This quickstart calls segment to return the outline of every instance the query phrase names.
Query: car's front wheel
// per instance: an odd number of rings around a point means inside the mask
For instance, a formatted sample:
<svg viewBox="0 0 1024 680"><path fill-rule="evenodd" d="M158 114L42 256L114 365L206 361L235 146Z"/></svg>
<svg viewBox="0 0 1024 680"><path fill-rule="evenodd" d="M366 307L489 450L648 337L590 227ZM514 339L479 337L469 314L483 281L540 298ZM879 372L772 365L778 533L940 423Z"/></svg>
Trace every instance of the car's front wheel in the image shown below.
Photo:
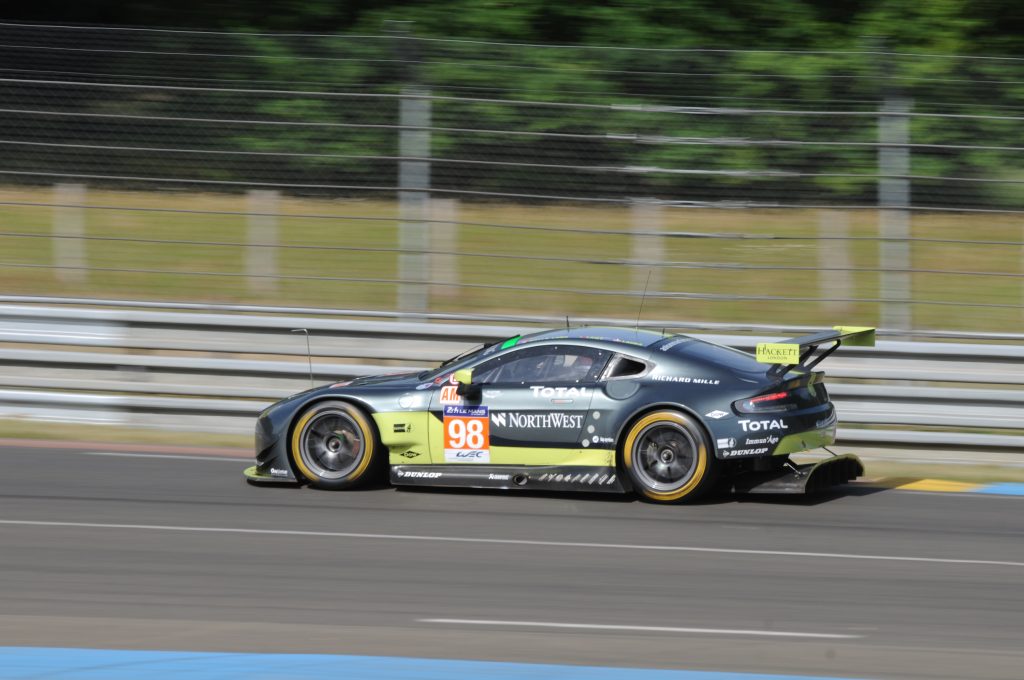
<svg viewBox="0 0 1024 680"><path fill-rule="evenodd" d="M377 475L383 459L382 448L370 419L361 409L343 401L326 401L315 404L302 412L293 429L290 448L292 459L297 470L314 487L325 489L347 489L369 481Z"/></svg>
<svg viewBox="0 0 1024 680"><path fill-rule="evenodd" d="M647 499L659 502L678 502L695 500L713 488L717 472L716 462L703 429L692 417L677 411L661 410L643 415L628 429L623 444L623 464L636 491Z"/></svg>

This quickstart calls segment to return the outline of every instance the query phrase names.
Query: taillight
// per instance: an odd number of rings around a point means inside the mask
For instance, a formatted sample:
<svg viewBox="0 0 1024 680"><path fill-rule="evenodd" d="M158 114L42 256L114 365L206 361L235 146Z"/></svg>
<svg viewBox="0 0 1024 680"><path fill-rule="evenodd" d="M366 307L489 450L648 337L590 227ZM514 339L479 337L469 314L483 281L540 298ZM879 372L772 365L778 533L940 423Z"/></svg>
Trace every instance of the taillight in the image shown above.
<svg viewBox="0 0 1024 680"><path fill-rule="evenodd" d="M787 391L783 391L754 397L736 402L734 406L740 413L758 413L783 412L797 409L798 405L794 393Z"/></svg>
<svg viewBox="0 0 1024 680"><path fill-rule="evenodd" d="M733 406L739 413L771 413L783 412L807 408L828 402L828 395L823 385L811 383L803 385L796 385L789 389L756 396L735 402Z"/></svg>

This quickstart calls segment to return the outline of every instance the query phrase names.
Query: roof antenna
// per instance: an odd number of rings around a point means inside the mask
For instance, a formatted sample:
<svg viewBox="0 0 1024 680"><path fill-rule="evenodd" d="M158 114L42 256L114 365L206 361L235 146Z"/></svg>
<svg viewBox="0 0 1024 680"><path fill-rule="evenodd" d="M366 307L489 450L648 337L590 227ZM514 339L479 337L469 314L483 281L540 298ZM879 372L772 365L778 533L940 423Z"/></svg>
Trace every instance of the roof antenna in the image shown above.
<svg viewBox="0 0 1024 680"><path fill-rule="evenodd" d="M308 367L309 369L309 377L311 385L311 388L315 386L312 367L311 358L310 341L309 337L310 335L308 329L304 328L292 329L291 332L295 333L300 332L304 333L306 338Z"/></svg>
<svg viewBox="0 0 1024 680"><path fill-rule="evenodd" d="M569 316L567 314L566 316L566 327L567 331L570 330Z"/></svg>
<svg viewBox="0 0 1024 680"><path fill-rule="evenodd" d="M650 280L652 271L653 270L649 269L648 274L643 293L636 321L635 330L637 333L639 329L639 324L643 308L644 303Z"/></svg>

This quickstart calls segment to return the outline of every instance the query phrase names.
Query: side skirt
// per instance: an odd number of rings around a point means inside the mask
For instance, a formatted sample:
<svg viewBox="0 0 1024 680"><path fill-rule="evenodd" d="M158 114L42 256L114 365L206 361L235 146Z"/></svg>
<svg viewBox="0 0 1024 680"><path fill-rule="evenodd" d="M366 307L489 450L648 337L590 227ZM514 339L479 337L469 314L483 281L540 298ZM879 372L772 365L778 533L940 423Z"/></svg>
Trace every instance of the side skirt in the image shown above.
<svg viewBox="0 0 1024 680"><path fill-rule="evenodd" d="M627 490L614 467L594 466L512 466L463 464L459 465L395 465L390 467L390 480L393 485L512 489L550 491L571 491L625 493Z"/></svg>

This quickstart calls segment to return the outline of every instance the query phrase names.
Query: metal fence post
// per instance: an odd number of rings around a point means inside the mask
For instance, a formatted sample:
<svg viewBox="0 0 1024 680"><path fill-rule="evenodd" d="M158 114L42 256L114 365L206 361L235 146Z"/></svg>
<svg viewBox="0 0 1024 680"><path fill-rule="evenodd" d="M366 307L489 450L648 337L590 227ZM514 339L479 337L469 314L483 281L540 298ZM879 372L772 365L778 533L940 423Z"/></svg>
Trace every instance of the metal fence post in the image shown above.
<svg viewBox="0 0 1024 680"><path fill-rule="evenodd" d="M398 285L398 309L414 315L428 311L429 299L427 260L429 217L431 94L429 88L418 84L417 65L419 61L418 46L405 27L393 31L398 59L405 65L405 81L401 93L399 116L400 133L399 138L399 235L398 278L406 282Z"/></svg>
<svg viewBox="0 0 1024 680"><path fill-rule="evenodd" d="M272 278L278 274L277 257L278 233L276 212L278 212L279 192L274 190L250 190L247 194L247 241L249 245L246 249L245 258L245 267L249 291L255 293L269 293L276 292L278 288L278 279Z"/></svg>
<svg viewBox="0 0 1024 680"><path fill-rule="evenodd" d="M63 284L80 284L87 281L85 242L82 238L85 234L85 219L84 210L81 206L85 204L86 186L82 184L56 184L54 188L54 197L53 230L52 248L56 277Z"/></svg>
<svg viewBox="0 0 1024 680"><path fill-rule="evenodd" d="M913 100L902 96L886 96L878 122L880 142L878 160L879 181L878 186L881 286L882 307L880 325L884 328L910 330L912 323L912 316L909 301L911 297L910 256L910 182L908 178L910 167L909 132L909 115Z"/></svg>
<svg viewBox="0 0 1024 680"><path fill-rule="evenodd" d="M434 285L430 294L447 299L455 299L459 297L459 264L456 254L458 246L457 221L458 203L456 199L434 199L429 201L430 219L430 280Z"/></svg>
<svg viewBox="0 0 1024 680"><path fill-rule="evenodd" d="M820 294L823 299L822 308L826 313L841 313L849 310L851 304L845 301L852 297L853 287L849 243L843 239L849 236L849 214L839 210L822 210L819 214L819 233L820 239L818 249L819 283Z"/></svg>
<svg viewBox="0 0 1024 680"><path fill-rule="evenodd" d="M660 265L664 246L664 237L650 233L662 231L662 202L653 198L633 198L630 205L631 228L634 233L631 239L632 260L634 264L631 278L632 290L638 293L644 291L645 287L650 291L661 291L663 286L663 269Z"/></svg>

